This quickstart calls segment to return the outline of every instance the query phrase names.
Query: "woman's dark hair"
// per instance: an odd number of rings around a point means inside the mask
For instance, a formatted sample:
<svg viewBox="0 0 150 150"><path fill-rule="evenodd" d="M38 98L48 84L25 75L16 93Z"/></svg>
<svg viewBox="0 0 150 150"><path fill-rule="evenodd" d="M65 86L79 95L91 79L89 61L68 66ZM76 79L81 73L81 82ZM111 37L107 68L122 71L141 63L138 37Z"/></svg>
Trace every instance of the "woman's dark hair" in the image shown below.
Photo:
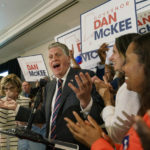
<svg viewBox="0 0 150 150"><path fill-rule="evenodd" d="M134 38L140 34L137 33L130 33L123 35L115 39L115 44L117 49L119 53L120 54L121 54L125 57L126 52L129 45L132 41L133 39ZM124 83L125 79L125 77L124 72L120 72L119 75L119 79L118 84L119 86L117 87L119 87Z"/></svg>
<svg viewBox="0 0 150 150"><path fill-rule="evenodd" d="M149 108L150 110L150 31L149 33L142 35L140 35L133 39L134 47L134 53L138 55L139 62L142 64L144 64L144 75L145 81L143 86L143 90L141 96L141 106L139 111L139 115L144 115Z"/></svg>
<svg viewBox="0 0 150 150"><path fill-rule="evenodd" d="M134 38L138 35L140 34L137 33L128 33L130 34L126 34L119 37L115 39L115 44L117 48L119 53L121 53L125 58L125 54L128 47L131 42L132 42L133 38Z"/></svg>

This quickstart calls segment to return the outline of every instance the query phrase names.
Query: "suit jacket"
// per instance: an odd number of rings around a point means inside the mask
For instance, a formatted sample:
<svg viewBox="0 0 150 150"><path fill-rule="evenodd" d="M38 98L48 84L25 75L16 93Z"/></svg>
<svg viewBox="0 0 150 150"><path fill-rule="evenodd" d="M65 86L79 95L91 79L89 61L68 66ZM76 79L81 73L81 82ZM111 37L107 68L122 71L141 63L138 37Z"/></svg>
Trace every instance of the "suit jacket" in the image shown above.
<svg viewBox="0 0 150 150"><path fill-rule="evenodd" d="M90 75L91 76L95 75L92 71L80 69L75 69L71 68L67 76L65 84L63 88L61 99L61 103L59 107L59 110L56 121L56 139L69 142L76 143L78 142L73 138L73 137L69 130L68 129L64 120L64 117L68 117L74 121L75 121L75 119L72 113L73 110L77 111L83 119L83 115L79 112L81 111L80 104L80 103L75 94L68 86L68 83L71 82L76 86L77 86L77 84L74 78L75 75L80 73L81 72L86 73L84 72L88 72ZM53 80L48 83L47 84L45 90L45 97L41 110L38 110L35 117L35 122L41 123L42 122L46 122L46 137L48 137L49 131L49 125L51 114L51 107L52 101L56 86L56 80ZM104 105L103 101L99 95L96 91L94 84L93 86L92 92L93 104L90 113L91 116L100 124L104 123L103 122L100 116L101 111L104 106ZM20 107L18 114L17 112L16 120L23 121L27 121L31 111L22 107ZM85 147L81 147L84 145L80 145L81 148L79 149L86 149Z"/></svg>

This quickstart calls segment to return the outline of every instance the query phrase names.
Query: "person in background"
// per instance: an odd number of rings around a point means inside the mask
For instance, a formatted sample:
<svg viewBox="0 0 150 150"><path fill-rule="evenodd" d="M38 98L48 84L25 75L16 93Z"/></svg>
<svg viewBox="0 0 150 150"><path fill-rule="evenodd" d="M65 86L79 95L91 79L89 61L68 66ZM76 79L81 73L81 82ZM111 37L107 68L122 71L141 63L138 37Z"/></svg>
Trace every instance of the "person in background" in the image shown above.
<svg viewBox="0 0 150 150"><path fill-rule="evenodd" d="M74 68L79 68L80 70L80 66L76 61L74 57L74 49L72 44L72 50L69 50L69 54L71 61L71 67Z"/></svg>
<svg viewBox="0 0 150 150"><path fill-rule="evenodd" d="M112 79L113 80L115 73L114 69L112 65L107 65L106 63L105 68L105 72L103 77L103 79L105 75L105 77L107 81L107 82L111 83Z"/></svg>
<svg viewBox="0 0 150 150"><path fill-rule="evenodd" d="M130 91L127 88L126 82L121 86L117 92L116 96L116 100L114 101L114 97L110 84L105 81L100 80L97 76L93 77L93 82L95 83L96 87L97 90L102 97L104 101L105 105L104 109L103 109L101 114L103 119L105 123L105 126L109 136L113 139L112 140L118 143L121 143L124 137L128 130L131 126L133 122L133 119L127 116L129 116L136 115L138 111L140 106L140 102L138 100L138 95L136 92ZM139 34L134 33L130 33L119 37L115 40L115 43L112 56L111 55L111 59L114 65L114 69L123 72L122 68L125 62L125 54L126 50L134 37L135 37ZM122 49L120 49L120 48L122 44ZM114 102L115 102L115 106L114 107Z"/></svg>
<svg viewBox="0 0 150 150"><path fill-rule="evenodd" d="M103 79L103 77L105 73L105 65L106 57L106 53L109 49L108 48L108 44L104 43L100 46L100 47L97 52L99 57L101 61L101 62L97 64L96 70L96 74L102 81Z"/></svg>
<svg viewBox="0 0 150 150"><path fill-rule="evenodd" d="M22 91L21 95L26 96L24 97L29 97L30 92L31 88L31 86L29 82L23 81L22 84Z"/></svg>
<svg viewBox="0 0 150 150"><path fill-rule="evenodd" d="M64 121L64 117L69 117L67 118L75 119L73 116L72 111L75 110L81 115L84 120L88 114L91 114L100 125L103 124L102 119L99 114L104 106L103 101L99 95L96 91L95 87L90 78L95 75L92 71L80 69L71 68L70 63L69 50L67 46L58 42L54 43L50 44L48 49L49 55L49 66L55 77L55 79L47 83L45 90L45 95L43 104L40 110L36 112L34 123L46 123L46 137L51 139L60 140L73 143L78 143L81 149L85 149L83 150L89 149L85 147L85 146L77 142L73 137L66 125L66 122ZM7 101L7 105L4 103L0 105L0 107L14 110L19 109L16 116L16 120L21 121L27 121L32 110L24 108L18 105L13 101ZM82 87L76 95L69 87L67 83L72 82L76 87L80 85Z"/></svg>
<svg viewBox="0 0 150 150"><path fill-rule="evenodd" d="M35 97L38 90L38 87L32 88L30 83L26 81L23 81L22 84L22 90L21 95L25 97L30 97L28 98L33 99Z"/></svg>
<svg viewBox="0 0 150 150"><path fill-rule="evenodd" d="M10 74L2 78L0 85L0 89L3 96L4 97L0 99L0 103L6 102L13 99L16 103L20 104L20 105L25 107L29 107L29 105L30 99L19 95L21 92L21 85L22 83L20 79L14 74ZM0 118L0 126L1 130L4 130L14 128L18 125L17 124L15 121L15 115L14 111L10 110L8 110L0 108L1 115ZM8 143L7 142L6 136L2 134L1 137L4 140L0 144L3 148L6 148L8 146L11 148L9 149L18 149L18 138L14 137L9 137L10 142ZM10 144L8 145L6 144Z"/></svg>
<svg viewBox="0 0 150 150"><path fill-rule="evenodd" d="M141 102L140 108L138 112L138 115L142 116L149 128L150 126L150 119L147 113L148 109L150 109L150 100L149 102L150 96L150 67L149 69L150 63L150 31L149 33L142 35L137 36L131 43L128 48L126 54L126 62L123 68L123 69L125 73L125 80L128 89L137 92L140 96L140 104ZM89 123L85 123L79 116L78 114L74 112L74 114L78 122L76 124L67 118L64 119L68 122L68 125L67 125L76 138L77 139L91 147L91 150L115 150L113 149L120 150L143 150L140 139L132 126L126 135L123 139L122 144L114 144L110 139L102 130L96 122L89 116L88 119L90 123L92 125L89 125ZM131 105L134 106L135 104Z"/></svg>
<svg viewBox="0 0 150 150"><path fill-rule="evenodd" d="M117 91L119 87L123 82L124 80L121 79L125 77L121 75L123 74L119 71L114 70L113 65L109 64L110 65L106 64L105 65L106 59L106 53L108 52L109 48L108 49L108 44L104 43L100 46L100 47L97 52L98 52L99 57L101 61L100 64L99 62L96 68L96 73L97 77L98 77L102 80L103 80L108 83L111 83L109 84L112 89L112 91L116 94ZM111 77L109 79L107 76L107 75Z"/></svg>
<svg viewBox="0 0 150 150"><path fill-rule="evenodd" d="M28 107L33 108L34 106L35 98L36 94L38 91L40 85L40 81L38 81L34 84L36 84L35 87L36 88L31 88L31 84L28 82L24 81L22 84L22 90L23 90L21 94L25 96L25 97L29 97L32 98L30 104L30 106ZM45 149L46 146L45 145L40 143L34 142L24 139L20 139L18 143L18 150L41 150ZM32 124L32 128L31 129L32 131L42 135L44 138L45 136L46 129L45 124L41 123L41 124L36 123L38 124ZM43 79L47 81L50 79L47 76L43 78ZM39 109L41 108L42 102L41 102L38 108ZM41 90L43 90L42 94L44 94L44 86L43 89Z"/></svg>

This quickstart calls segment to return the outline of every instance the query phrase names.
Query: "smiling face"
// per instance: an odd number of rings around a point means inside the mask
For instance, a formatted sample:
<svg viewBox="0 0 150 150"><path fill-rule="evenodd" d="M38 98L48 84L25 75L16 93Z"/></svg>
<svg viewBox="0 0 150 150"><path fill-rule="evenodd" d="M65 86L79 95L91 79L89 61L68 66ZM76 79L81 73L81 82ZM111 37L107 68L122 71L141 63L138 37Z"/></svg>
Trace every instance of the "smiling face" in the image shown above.
<svg viewBox="0 0 150 150"><path fill-rule="evenodd" d="M70 57L65 54L64 54L63 50L59 47L53 47L49 49L49 65L54 75L58 78L62 78L65 74L70 66Z"/></svg>
<svg viewBox="0 0 150 150"><path fill-rule="evenodd" d="M139 58L137 54L135 53L134 52L135 47L134 43L131 43L128 48L126 54L126 63L123 68L123 69L125 72L125 81L127 84L127 88L130 90L135 91L139 93L142 93L145 77L144 74L145 74L144 71L144 64L142 64L139 62Z"/></svg>
<svg viewBox="0 0 150 150"><path fill-rule="evenodd" d="M116 71L122 71L122 67L124 63L125 59L123 55L120 53L119 52L115 44L113 48L113 53L111 57L110 56L110 61L114 62L113 63L114 69Z"/></svg>

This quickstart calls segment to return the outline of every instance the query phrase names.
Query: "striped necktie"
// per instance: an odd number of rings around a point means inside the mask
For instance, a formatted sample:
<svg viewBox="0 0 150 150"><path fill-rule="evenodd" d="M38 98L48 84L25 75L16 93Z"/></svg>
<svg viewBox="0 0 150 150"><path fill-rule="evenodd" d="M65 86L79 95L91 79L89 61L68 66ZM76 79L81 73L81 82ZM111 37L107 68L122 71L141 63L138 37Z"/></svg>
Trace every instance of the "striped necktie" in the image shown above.
<svg viewBox="0 0 150 150"><path fill-rule="evenodd" d="M58 82L58 89L55 102L54 108L52 116L51 132L51 139L55 139L56 137L56 120L58 112L58 109L60 105L61 100L62 86L63 80L59 79Z"/></svg>

